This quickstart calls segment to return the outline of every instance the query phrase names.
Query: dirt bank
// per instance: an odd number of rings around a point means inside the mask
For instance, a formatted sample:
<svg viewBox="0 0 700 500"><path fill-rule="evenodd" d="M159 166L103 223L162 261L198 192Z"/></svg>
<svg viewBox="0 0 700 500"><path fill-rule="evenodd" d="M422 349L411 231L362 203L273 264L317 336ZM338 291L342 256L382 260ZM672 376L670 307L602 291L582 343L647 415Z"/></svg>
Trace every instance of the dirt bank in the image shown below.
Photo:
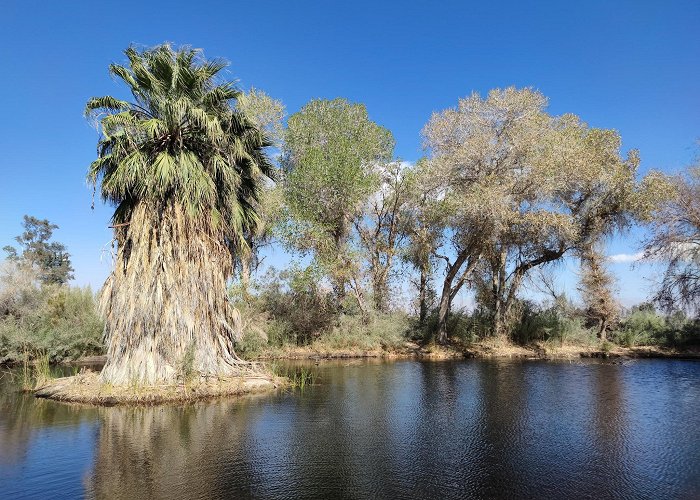
<svg viewBox="0 0 700 500"><path fill-rule="evenodd" d="M268 352L258 358L262 361L280 359L309 359L313 360L357 358L383 358L392 359L413 358L438 360L445 359L480 358L548 359L605 358L667 358L700 359L700 350L678 350L649 346L627 348L611 344L599 345L553 345L545 343L532 344L523 346L505 342L491 341L484 341L480 343L439 345L430 344L422 345L412 342L407 342L399 348L370 350L354 349L332 349L322 346L293 347Z"/></svg>
<svg viewBox="0 0 700 500"><path fill-rule="evenodd" d="M138 387L125 386L119 387L101 383L97 372L87 371L74 376L53 379L34 390L36 397L51 399L63 402L108 406L121 405L153 405L171 403L190 402L214 398L236 396L273 390L287 385L287 379L267 374L254 374L237 377L203 380L184 384Z"/></svg>

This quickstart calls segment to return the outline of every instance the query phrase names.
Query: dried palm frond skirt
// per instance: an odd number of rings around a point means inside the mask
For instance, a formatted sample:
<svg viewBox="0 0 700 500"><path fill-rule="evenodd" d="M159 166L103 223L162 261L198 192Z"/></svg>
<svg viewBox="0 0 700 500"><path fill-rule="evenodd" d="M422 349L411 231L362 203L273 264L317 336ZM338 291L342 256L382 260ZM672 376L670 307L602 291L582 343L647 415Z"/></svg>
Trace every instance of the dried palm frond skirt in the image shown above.
<svg viewBox="0 0 700 500"><path fill-rule="evenodd" d="M141 203L131 212L129 224L116 229L117 253L115 268L101 291L100 306L105 322L105 338L107 350L107 361L100 375L103 382L118 386L145 386L172 385L186 376L229 378L250 375L253 366L236 356L234 345L241 332L241 318L228 299L227 282L232 270L231 254L225 244L222 229L209 221L190 217L185 209L176 203L165 207Z"/></svg>

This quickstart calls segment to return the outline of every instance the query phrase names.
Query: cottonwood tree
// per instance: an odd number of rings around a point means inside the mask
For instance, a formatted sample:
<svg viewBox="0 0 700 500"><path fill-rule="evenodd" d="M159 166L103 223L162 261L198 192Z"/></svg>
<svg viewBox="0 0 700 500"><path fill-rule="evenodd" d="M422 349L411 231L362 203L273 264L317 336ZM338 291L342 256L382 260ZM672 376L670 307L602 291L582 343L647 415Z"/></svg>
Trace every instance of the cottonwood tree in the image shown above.
<svg viewBox="0 0 700 500"><path fill-rule="evenodd" d="M507 332L510 310L525 276L534 268L561 259L567 252L588 248L594 242L629 226L634 216L637 187L635 177L639 161L635 150L624 157L620 154L621 137L614 131L590 128L573 115L550 118L547 132L542 139L533 160L531 172L514 180L512 194L508 198L513 216L499 235L499 240L487 254L490 265L486 274L491 278L493 293L494 330L497 336ZM531 198L523 198L518 193L521 187L535 184L539 186Z"/></svg>
<svg viewBox="0 0 700 500"><path fill-rule="evenodd" d="M424 326L429 310L433 303L434 297L434 290L431 283L432 275L434 270L433 255L433 251L435 247L436 236L429 226L416 226L411 232L409 243L403 255L404 261L410 264L418 274L417 279L413 279L412 282L418 292L417 301L417 306L419 322L420 327Z"/></svg>
<svg viewBox="0 0 700 500"><path fill-rule="evenodd" d="M620 155L620 137L615 131L590 128L575 115L551 116L546 113L547 99L535 90L509 88L504 90L492 90L485 99L476 94L460 100L457 107L434 114L424 131L426 145L431 154L432 176L445 186L441 203L445 208L446 224L455 248L451 257L442 255L447 265L440 310L449 311L450 298L474 271L490 290L483 305L491 312L494 335L505 336L516 297L526 275L534 268L557 260L586 242L624 227L629 221L636 185L634 180L639 158L634 151L625 158ZM446 339L446 318L441 313L438 340Z"/></svg>
<svg viewBox="0 0 700 500"><path fill-rule="evenodd" d="M546 120L543 112L544 98L534 91L493 90L485 100L475 93L467 98L459 100L458 106L434 114L423 131L425 147L430 154L424 177L424 184L432 182L435 187L433 212L439 214L438 219L442 219L445 234L452 247L450 254L436 254L446 263L438 316L437 342L447 341L447 320L453 299L477 268L485 252L493 252L493 246L500 243L500 233L508 222L509 208L504 202L509 191L508 176L513 171L523 170L523 163Z"/></svg>
<svg viewBox="0 0 700 500"><path fill-rule="evenodd" d="M101 310L105 320L107 359L100 379L113 385L174 383L186 359L193 373L202 376L233 376L251 368L235 354L234 342L240 333L240 318L227 297L226 283L232 272L235 249L245 248L244 234L257 224L261 182L273 169L263 150L270 145L261 130L234 105L240 93L232 83L217 80L227 64L220 60L206 60L198 50L164 45L141 51L132 47L125 51L129 65L112 64L109 72L127 85L134 99L128 102L110 96L91 98L85 112L99 122L98 158L89 166L88 181L100 190L103 199L116 207L112 219L117 247L115 267L101 291Z"/></svg>
<svg viewBox="0 0 700 500"><path fill-rule="evenodd" d="M259 129L265 133L267 138L270 143L268 150L274 150L273 154L279 154L284 141L285 127L284 129L283 121L286 115L286 108L282 101L272 97L262 90L253 88L248 91L241 93L237 99L236 104L238 109L244 113Z"/></svg>
<svg viewBox="0 0 700 500"><path fill-rule="evenodd" d="M29 267L22 265L20 261L13 259L7 259L0 262L0 321L9 315L18 318L28 317L31 311L36 311L40 306L40 295L37 291L38 271L35 267Z"/></svg>
<svg viewBox="0 0 700 500"><path fill-rule="evenodd" d="M57 225L51 223L46 219L40 219L24 214L23 221L24 232L15 238L20 247L19 251L10 245L3 248L8 255L8 259L35 269L38 281L44 284L55 284L62 285L73 279L73 270L69 254L64 244L50 241L54 230L58 229Z"/></svg>
<svg viewBox="0 0 700 500"><path fill-rule="evenodd" d="M435 203L435 189L432 183L424 184L429 173L426 161L423 157L416 164L414 171L414 179L412 183L411 196L404 214L405 221L403 225L408 242L402 256L403 260L412 266L419 276L413 283L418 292L418 313L420 326L424 326L429 309L432 305L434 297L434 290L431 283L435 267L435 254L443 243L444 220L434 213Z"/></svg>
<svg viewBox="0 0 700 500"><path fill-rule="evenodd" d="M376 165L391 160L394 141L389 131L370 120L364 105L349 102L344 99L325 100L317 99L311 101L289 118L285 139L282 164L285 172L285 198L292 224L287 234L293 246L302 251L310 251L329 274L339 301L343 302L349 284L360 306L364 309L358 269L349 244L353 222L361 212L369 196L377 190L379 181L374 169Z"/></svg>
<svg viewBox="0 0 700 500"><path fill-rule="evenodd" d="M438 326L436 334L436 342L443 343L447 341L447 322L454 298L466 283L475 269L480 259L479 239L484 236L486 227L480 227L481 217L460 199L461 184L450 178L445 169L446 165L434 157L421 163L417 174L421 191L413 207L415 211L411 244L410 248L411 258L420 273L419 296L419 309L425 314L427 291L426 285L433 267L433 260L444 261L445 274L442 281L438 310Z"/></svg>
<svg viewBox="0 0 700 500"><path fill-rule="evenodd" d="M406 208L411 198L414 181L410 167L399 161L394 161L377 165L375 171L379 179L379 189L369 197L367 205L354 222L361 242L366 251L372 288L372 296L375 310L386 313L389 309L390 297L389 282L396 259L406 238L406 226L408 222Z"/></svg>
<svg viewBox="0 0 700 500"><path fill-rule="evenodd" d="M658 260L667 264L662 280L654 298L665 310L670 311L684 308L695 313L700 312L700 166L693 166L683 175L662 179L661 184L668 187L668 192L651 211L651 235L645 246L645 258ZM660 190L657 186L653 191L658 194Z"/></svg>

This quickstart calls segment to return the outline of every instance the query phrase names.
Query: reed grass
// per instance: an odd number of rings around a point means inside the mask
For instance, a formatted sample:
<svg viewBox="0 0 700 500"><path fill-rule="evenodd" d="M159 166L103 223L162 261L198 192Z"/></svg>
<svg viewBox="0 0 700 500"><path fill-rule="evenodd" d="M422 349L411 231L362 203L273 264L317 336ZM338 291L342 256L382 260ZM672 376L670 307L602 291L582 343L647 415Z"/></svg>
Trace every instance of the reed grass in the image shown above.
<svg viewBox="0 0 700 500"><path fill-rule="evenodd" d="M291 366L274 362L269 364L269 368L276 376L288 379L289 387L301 389L302 391L309 386L316 385L319 378L317 372L309 367L303 366Z"/></svg>

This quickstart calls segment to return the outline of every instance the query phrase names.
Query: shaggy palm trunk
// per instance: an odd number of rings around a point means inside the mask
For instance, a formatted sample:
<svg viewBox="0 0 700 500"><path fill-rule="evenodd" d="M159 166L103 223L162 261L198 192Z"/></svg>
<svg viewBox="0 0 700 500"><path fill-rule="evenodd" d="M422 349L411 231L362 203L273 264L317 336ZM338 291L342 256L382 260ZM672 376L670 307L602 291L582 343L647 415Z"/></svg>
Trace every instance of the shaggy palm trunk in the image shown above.
<svg viewBox="0 0 700 500"><path fill-rule="evenodd" d="M101 309L105 319L105 335L107 346L107 362L101 374L103 382L119 385L145 385L168 384L192 377L224 377L240 374L247 365L235 355L234 342L240 330L240 318L227 299L226 283L231 267L231 258L219 231L186 215L184 208L176 204L161 208L141 203L134 210L129 224L117 229L118 253L114 271L106 282L101 294Z"/></svg>
<svg viewBox="0 0 700 500"><path fill-rule="evenodd" d="M241 267L241 289L243 298L247 300L249 297L249 292L251 276L251 267L252 255L242 255L240 259Z"/></svg>

